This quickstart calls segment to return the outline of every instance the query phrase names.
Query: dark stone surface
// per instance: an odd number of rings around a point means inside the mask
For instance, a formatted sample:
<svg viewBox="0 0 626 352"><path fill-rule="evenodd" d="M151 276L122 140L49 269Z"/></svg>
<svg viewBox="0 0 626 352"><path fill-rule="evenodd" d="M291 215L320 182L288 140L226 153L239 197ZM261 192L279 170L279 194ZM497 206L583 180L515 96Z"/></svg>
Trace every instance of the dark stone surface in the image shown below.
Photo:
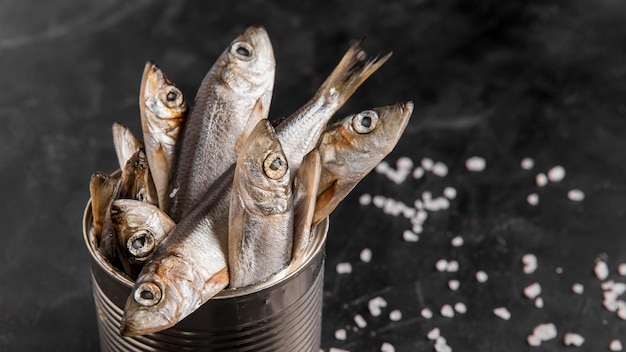
<svg viewBox="0 0 626 352"><path fill-rule="evenodd" d="M450 173L443 178L431 174L396 185L377 172L368 176L330 217L322 348L338 347L353 351L377 351L388 341L399 351L434 350L425 334L437 326L454 351L527 351L526 338L538 323L554 322L559 335L533 351L571 350L562 343L565 332L576 332L587 338L581 350L607 350L610 340L626 335L626 323L602 307L601 281L592 272L597 257L606 259L612 280L625 281L617 272L617 264L626 261L626 238L624 234L626 119L626 3L618 1L544 1L452 0L388 2L363 1L221 2L140 0L131 3L122 0L33 2L11 0L0 3L0 150L1 182L8 196L0 205L4 226L0 257L0 351L88 351L98 349L96 315L93 305L87 253L81 234L81 218L88 195L88 180L93 171L114 171L116 163L110 130L112 122L121 121L139 134L137 98L144 62L151 58L192 98L202 78L224 47L248 25L259 23L268 28L278 64L271 116L286 116L307 101L353 40L366 35L365 47L369 53L395 51L391 61L365 83L338 115L411 98L417 105L407 132L387 159L391 164L404 155L418 163L424 156L446 163ZM404 242L402 232L412 227L407 219L387 215L372 205L360 206L357 198L364 193L394 198L410 205L426 190L438 197L447 185L459 191L449 209L430 213L418 242ZM533 177L557 164L566 167L565 180L538 188ZM523 294L523 287L539 281L545 306L539 310ZM442 304L466 303L467 313L447 319L438 314ZM520 259L524 253L536 253L540 264L535 274L524 275ZM475 154L484 157L488 165L483 172L467 172L464 161ZM439 273L433 268L438 259L458 260L461 269L456 273ZM367 302L379 295L388 302L381 316L372 317ZM509 322L493 316L492 308L505 306L513 313ZM570 202L565 194L574 187L587 194L583 202ZM335 265L343 261L352 263L352 274L336 274ZM527 172L518 166L523 157L535 158L535 167ZM360 262L359 253L366 247L374 252L371 263ZM481 285L473 277L477 270L487 271L490 279ZM430 321L419 316L421 308L430 307L436 315ZM355 329L354 314L363 315L368 327ZM527 194L537 192L540 202L534 207L526 203ZM460 281L459 291L448 290L446 282L454 277ZM572 294L571 287L576 281L586 288L582 295ZM347 329L346 341L334 339L336 329ZM464 246L451 247L450 238L463 236ZM389 320L390 311L401 310L402 320Z"/></svg>

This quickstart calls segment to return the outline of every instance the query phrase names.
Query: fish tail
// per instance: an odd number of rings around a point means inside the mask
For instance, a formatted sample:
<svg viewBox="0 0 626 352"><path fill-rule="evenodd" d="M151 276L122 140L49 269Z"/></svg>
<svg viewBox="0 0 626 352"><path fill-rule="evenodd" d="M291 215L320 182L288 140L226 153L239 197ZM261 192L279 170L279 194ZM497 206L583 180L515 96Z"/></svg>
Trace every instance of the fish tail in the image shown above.
<svg viewBox="0 0 626 352"><path fill-rule="evenodd" d="M339 101L339 105L342 105L356 90L359 86L385 63L393 53L391 52L382 57L377 56L368 60L367 54L361 49L361 45L365 38L363 37L353 44L344 55L339 63L324 82L318 92L323 92L323 94L330 94L330 98L336 96Z"/></svg>

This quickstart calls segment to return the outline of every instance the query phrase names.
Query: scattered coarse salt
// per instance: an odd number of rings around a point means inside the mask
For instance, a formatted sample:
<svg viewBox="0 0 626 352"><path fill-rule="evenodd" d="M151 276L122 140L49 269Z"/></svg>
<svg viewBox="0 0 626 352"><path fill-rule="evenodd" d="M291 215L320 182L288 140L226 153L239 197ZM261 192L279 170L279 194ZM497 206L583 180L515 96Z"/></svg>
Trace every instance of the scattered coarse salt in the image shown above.
<svg viewBox="0 0 626 352"><path fill-rule="evenodd" d="M372 196L366 192L359 197L359 203L362 205L367 205L371 204L372 200Z"/></svg>
<svg viewBox="0 0 626 352"><path fill-rule="evenodd" d="M603 280L607 279L609 274L609 270L607 264L603 261L599 259L596 262L594 269L594 272L596 276L599 280Z"/></svg>
<svg viewBox="0 0 626 352"><path fill-rule="evenodd" d="M360 260L364 262L368 263L371 261L372 257L372 251L368 248L364 248L360 253Z"/></svg>
<svg viewBox="0 0 626 352"><path fill-rule="evenodd" d="M606 291L607 290L612 290L615 284L615 281L613 280L609 280L602 282L601 287L601 288Z"/></svg>
<svg viewBox="0 0 626 352"><path fill-rule="evenodd" d="M395 352L395 348L391 343L387 342L383 342L381 346L381 352Z"/></svg>
<svg viewBox="0 0 626 352"><path fill-rule="evenodd" d="M434 164L434 162L432 159L428 158L422 158L420 162L421 167L426 171L431 171Z"/></svg>
<svg viewBox="0 0 626 352"><path fill-rule="evenodd" d="M569 200L574 201L580 201L584 200L585 196L584 192L582 190L578 189L573 189L569 191L568 190L567 196Z"/></svg>
<svg viewBox="0 0 626 352"><path fill-rule="evenodd" d="M474 156L469 158L465 161L465 165L467 169L467 170L475 172L483 171L484 170L486 166L486 162L484 158L478 156Z"/></svg>
<svg viewBox="0 0 626 352"><path fill-rule="evenodd" d="M387 303L385 299L379 296L369 300L368 304L368 308L372 316L378 316L382 313L381 308L387 307Z"/></svg>
<svg viewBox="0 0 626 352"><path fill-rule="evenodd" d="M456 291L458 290L460 286L460 282L457 280L452 279L454 280L448 280L448 286L452 291Z"/></svg>
<svg viewBox="0 0 626 352"><path fill-rule="evenodd" d="M534 304L536 308L541 309L544 307L544 301L542 297L538 297L534 299Z"/></svg>
<svg viewBox="0 0 626 352"><path fill-rule="evenodd" d="M417 224L418 223L422 224L427 220L428 216L428 213L424 210L420 208L418 208L418 210L414 218Z"/></svg>
<svg viewBox="0 0 626 352"><path fill-rule="evenodd" d="M448 173L448 169L447 165L443 163L438 161L433 164L431 172L435 175L441 177L446 177Z"/></svg>
<svg viewBox="0 0 626 352"><path fill-rule="evenodd" d="M524 274L530 274L534 273L537 268L537 257L533 254L528 253L522 256L521 260L524 265L523 270Z"/></svg>
<svg viewBox="0 0 626 352"><path fill-rule="evenodd" d="M527 203L532 206L535 206L539 204L539 195L536 193L532 193L528 195L526 199Z"/></svg>
<svg viewBox="0 0 626 352"><path fill-rule="evenodd" d="M447 263L446 270L448 272L458 272L459 268L459 264L458 261L454 260L452 260Z"/></svg>
<svg viewBox="0 0 626 352"><path fill-rule="evenodd" d="M413 160L408 157L400 157L396 162L396 168L399 170L403 170L403 171L412 169L414 165Z"/></svg>
<svg viewBox="0 0 626 352"><path fill-rule="evenodd" d="M336 272L339 274L348 274L352 272L352 266L351 264L347 262L342 262L344 263L338 263L336 266Z"/></svg>
<svg viewBox="0 0 626 352"><path fill-rule="evenodd" d="M554 324L552 323L543 323L545 324L540 324L535 327L533 331L533 335L537 337L542 341L547 341L556 337L557 335L557 330Z"/></svg>
<svg viewBox="0 0 626 352"><path fill-rule="evenodd" d="M404 217L410 219L416 216L417 211L415 208L406 206L402 209L402 213Z"/></svg>
<svg viewBox="0 0 626 352"><path fill-rule="evenodd" d="M421 195L422 200L425 201L432 200L433 196L432 197L432 192L428 191L423 191Z"/></svg>
<svg viewBox="0 0 626 352"><path fill-rule="evenodd" d="M433 341L440 337L440 329L437 327L436 327L432 329L427 333L427 337L428 339Z"/></svg>
<svg viewBox="0 0 626 352"><path fill-rule="evenodd" d="M534 299L540 295L541 293L541 288L540 284L535 282L535 283L528 285L523 291L525 296L530 299Z"/></svg>
<svg viewBox="0 0 626 352"><path fill-rule="evenodd" d="M335 332L335 339L340 340L346 340L347 336L347 333L345 329L337 329Z"/></svg>
<svg viewBox="0 0 626 352"><path fill-rule="evenodd" d="M449 187L445 187L443 191L443 195L447 198L451 200L456 198L457 194L457 190L453 187L447 186Z"/></svg>
<svg viewBox="0 0 626 352"><path fill-rule="evenodd" d="M448 261L445 259L439 259L435 264L435 269L436 267L437 271L442 272L446 271L448 267Z"/></svg>
<svg viewBox="0 0 626 352"><path fill-rule="evenodd" d="M524 157L526 158L523 158L520 164L520 167L525 170L529 170L533 168L534 166L534 159L533 159L529 157Z"/></svg>
<svg viewBox="0 0 626 352"><path fill-rule="evenodd" d="M428 308L423 308L420 313L423 318L427 319L431 319L433 316L433 312Z"/></svg>
<svg viewBox="0 0 626 352"><path fill-rule="evenodd" d="M349 352L351 351L347 350L339 348L334 347L330 347L329 352Z"/></svg>
<svg viewBox="0 0 626 352"><path fill-rule="evenodd" d="M623 347L621 341L617 339L615 339L610 342L609 349L611 351L622 351Z"/></svg>
<svg viewBox="0 0 626 352"><path fill-rule="evenodd" d="M403 239L407 242L416 242L419 240L419 236L415 233L410 230L405 230L403 233Z"/></svg>
<svg viewBox="0 0 626 352"><path fill-rule="evenodd" d="M478 282L483 283L487 281L488 279L488 275L486 272L482 271L477 271L475 275Z"/></svg>
<svg viewBox="0 0 626 352"><path fill-rule="evenodd" d="M381 209L384 205L385 201L385 197L380 195L377 195L372 198L372 204L377 207Z"/></svg>
<svg viewBox="0 0 626 352"><path fill-rule="evenodd" d="M538 187L544 187L548 182L548 177L543 173L538 173L535 178L535 182Z"/></svg>
<svg viewBox="0 0 626 352"><path fill-rule="evenodd" d="M576 294L580 295L584 293L584 287L583 285L579 283L576 283L572 285L572 292L574 292Z"/></svg>
<svg viewBox="0 0 626 352"><path fill-rule="evenodd" d="M561 166L554 166L548 171L547 176L550 182L559 182L563 180L566 174L565 169Z"/></svg>
<svg viewBox="0 0 626 352"><path fill-rule="evenodd" d="M557 267L556 266L555 271L557 274L562 274L563 272L563 268L561 267Z"/></svg>
<svg viewBox="0 0 626 352"><path fill-rule="evenodd" d="M358 314L354 316L354 320L355 324L360 328L363 328L367 327L367 323L363 316L359 314Z"/></svg>
<svg viewBox="0 0 626 352"><path fill-rule="evenodd" d="M448 345L446 340L443 336L439 336L435 341L434 348L435 352L452 352L452 348Z"/></svg>
<svg viewBox="0 0 626 352"><path fill-rule="evenodd" d="M583 345L585 338L578 334L569 332L564 334L564 345L567 346L578 346L576 347Z"/></svg>
<svg viewBox="0 0 626 352"><path fill-rule="evenodd" d="M445 304L441 307L440 314L444 317L451 318L455 316L454 309L449 304Z"/></svg>
<svg viewBox="0 0 626 352"><path fill-rule="evenodd" d="M418 179L419 179L423 177L425 173L425 171L422 167L418 167L414 169L412 174L413 178Z"/></svg>
<svg viewBox="0 0 626 352"><path fill-rule="evenodd" d="M375 171L378 173L382 174L386 174L391 168L389 164L385 161L381 161L377 166L376 164Z"/></svg>
<svg viewBox="0 0 626 352"><path fill-rule="evenodd" d="M451 241L451 245L454 247L461 247L464 243L463 237L459 236L455 236Z"/></svg>
<svg viewBox="0 0 626 352"><path fill-rule="evenodd" d="M402 314L400 310L396 309L396 310L391 311L389 315L389 319L393 321L398 321L402 319Z"/></svg>
<svg viewBox="0 0 626 352"><path fill-rule="evenodd" d="M506 307L497 307L499 308L494 308L493 311L494 315L504 320L508 320L511 318L511 314Z"/></svg>
<svg viewBox="0 0 626 352"><path fill-rule="evenodd" d="M618 265L618 271L619 275L624 276L626 276L626 263L622 263Z"/></svg>
<svg viewBox="0 0 626 352"><path fill-rule="evenodd" d="M462 302L458 302L454 305L454 309L457 313L461 314L465 314L467 311L467 306Z"/></svg>
<svg viewBox="0 0 626 352"><path fill-rule="evenodd" d="M413 224L411 231L417 235L423 232L423 228L422 225L418 224Z"/></svg>

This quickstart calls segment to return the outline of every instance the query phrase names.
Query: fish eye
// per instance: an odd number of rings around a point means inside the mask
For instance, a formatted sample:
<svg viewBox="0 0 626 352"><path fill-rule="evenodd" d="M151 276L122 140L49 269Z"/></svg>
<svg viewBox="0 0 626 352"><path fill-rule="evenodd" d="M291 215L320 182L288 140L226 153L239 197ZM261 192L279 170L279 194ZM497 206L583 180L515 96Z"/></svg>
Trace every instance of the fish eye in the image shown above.
<svg viewBox="0 0 626 352"><path fill-rule="evenodd" d="M254 54L252 46L249 43L245 42L235 42L237 43L233 43L230 49L230 53L236 57L241 60L248 61L252 60L254 58Z"/></svg>
<svg viewBox="0 0 626 352"><path fill-rule="evenodd" d="M369 133L375 129L378 121L378 115L375 111L369 110L365 110L355 115L352 119L352 126L355 131L360 134L364 134Z"/></svg>
<svg viewBox="0 0 626 352"><path fill-rule="evenodd" d="M284 176L287 171L288 167L286 159L284 153L275 152L271 152L265 159L263 163L263 170L266 176L271 179L276 180Z"/></svg>
<svg viewBox="0 0 626 352"><path fill-rule="evenodd" d="M173 108L182 105L183 101L183 95L181 91L177 87L173 86L169 86L164 92L162 98L163 103L168 107Z"/></svg>
<svg viewBox="0 0 626 352"><path fill-rule="evenodd" d="M136 258L140 258L145 257L152 253L155 247L155 242L154 235L150 231L144 230L140 230L132 235L126 242L126 246L129 253Z"/></svg>
<svg viewBox="0 0 626 352"><path fill-rule="evenodd" d="M156 305L161 300L162 294L160 287L156 283L152 282L143 282L135 289L133 297L137 303L143 306L148 307Z"/></svg>

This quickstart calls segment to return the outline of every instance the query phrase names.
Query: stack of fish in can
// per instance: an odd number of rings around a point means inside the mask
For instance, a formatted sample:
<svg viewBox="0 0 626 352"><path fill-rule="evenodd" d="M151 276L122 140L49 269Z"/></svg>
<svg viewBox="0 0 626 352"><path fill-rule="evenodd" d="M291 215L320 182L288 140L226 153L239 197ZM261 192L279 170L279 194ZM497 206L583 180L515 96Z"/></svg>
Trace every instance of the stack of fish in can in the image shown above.
<svg viewBox="0 0 626 352"><path fill-rule="evenodd" d="M369 59L360 47L361 40L352 45L312 98L289 117L270 123L268 117L274 82L275 62L269 37L261 26L252 26L235 39L216 61L204 78L190 109L182 93L153 62L148 62L143 73L139 98L143 142L119 122L113 125L113 139L121 171L110 175L98 172L91 177L90 187L93 221L90 236L99 253L115 268L135 282L127 300L120 328L121 336L134 336L153 333L173 326L224 289L235 290L254 284L287 276L299 268L315 233L312 228L331 213L342 199L393 149L407 125L413 109L411 101L364 110L329 124L331 118L361 84L392 55Z"/></svg>

